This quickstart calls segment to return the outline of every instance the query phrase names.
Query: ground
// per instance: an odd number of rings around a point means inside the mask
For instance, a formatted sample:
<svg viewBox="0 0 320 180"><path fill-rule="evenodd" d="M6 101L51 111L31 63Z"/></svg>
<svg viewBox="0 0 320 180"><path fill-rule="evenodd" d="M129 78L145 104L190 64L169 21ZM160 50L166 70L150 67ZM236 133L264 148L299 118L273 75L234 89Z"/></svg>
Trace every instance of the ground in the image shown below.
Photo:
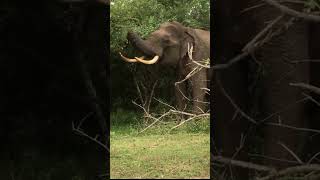
<svg viewBox="0 0 320 180"><path fill-rule="evenodd" d="M210 144L209 127L209 119L202 119L195 122L187 123L179 128L169 132L169 129L175 125L173 122L162 123L155 126L140 134L137 133L142 130L144 126L124 125L119 125L111 126L111 137L110 141L111 145L110 162L110 170L111 178L176 178L209 179Z"/></svg>

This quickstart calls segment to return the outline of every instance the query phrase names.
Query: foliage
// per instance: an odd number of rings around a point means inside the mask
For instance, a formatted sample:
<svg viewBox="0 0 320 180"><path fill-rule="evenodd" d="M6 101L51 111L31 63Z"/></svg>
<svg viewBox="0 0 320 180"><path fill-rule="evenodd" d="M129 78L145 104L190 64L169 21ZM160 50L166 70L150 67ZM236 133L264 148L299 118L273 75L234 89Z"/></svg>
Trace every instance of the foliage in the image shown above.
<svg viewBox="0 0 320 180"><path fill-rule="evenodd" d="M140 134L143 135L161 135L165 134L188 133L210 133L210 119L208 118L200 117L186 123L172 130L170 129L178 124L177 120L176 122L178 116L174 115L170 115L162 119L162 120L155 124L147 130ZM112 119L111 124L111 136L116 134L119 135L129 134L130 135L138 135L136 134L141 131L146 127L143 123L143 112L134 112L129 110L125 110L121 108L117 108L117 109L111 112L110 117ZM168 110L158 105L154 110L159 113L157 115L162 114Z"/></svg>
<svg viewBox="0 0 320 180"><path fill-rule="evenodd" d="M318 10L320 10L320 1L318 0L307 0L305 3L306 9L307 9L306 11L308 12L312 10L320 11Z"/></svg>
<svg viewBox="0 0 320 180"><path fill-rule="evenodd" d="M162 23L168 21L174 20L182 23L187 26L201 28L210 29L210 7L210 0L116 0L111 5L110 22L111 32L110 30L111 38L110 46L112 51L117 51L121 49L126 43L126 35L129 29L133 31L138 32L143 37L144 37L157 28Z"/></svg>

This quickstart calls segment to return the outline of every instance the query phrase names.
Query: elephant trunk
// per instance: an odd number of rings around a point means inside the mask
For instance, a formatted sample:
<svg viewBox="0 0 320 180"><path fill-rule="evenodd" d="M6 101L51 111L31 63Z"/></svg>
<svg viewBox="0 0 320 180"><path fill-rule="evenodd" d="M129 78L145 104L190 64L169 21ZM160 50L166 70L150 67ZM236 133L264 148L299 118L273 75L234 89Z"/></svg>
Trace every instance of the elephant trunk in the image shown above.
<svg viewBox="0 0 320 180"><path fill-rule="evenodd" d="M139 36L136 33L132 32L128 32L127 39L131 42L133 46L141 51L145 54L149 56L155 56L157 55L156 51L149 43L144 40Z"/></svg>

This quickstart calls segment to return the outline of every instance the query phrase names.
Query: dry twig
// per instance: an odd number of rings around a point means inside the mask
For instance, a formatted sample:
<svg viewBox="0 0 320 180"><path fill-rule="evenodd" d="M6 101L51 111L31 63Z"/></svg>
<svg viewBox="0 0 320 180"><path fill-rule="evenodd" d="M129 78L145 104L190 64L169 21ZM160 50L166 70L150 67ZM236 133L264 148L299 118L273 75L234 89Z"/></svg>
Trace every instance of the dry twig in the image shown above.
<svg viewBox="0 0 320 180"><path fill-rule="evenodd" d="M310 14L299 12L290 8L289 8L286 6L282 5L278 2L273 0L262 0L264 1L270 5L273 6L278 9L282 12L286 14L290 15L294 17L301 18L306 20L315 22L319 23L320 21L320 16Z"/></svg>
<svg viewBox="0 0 320 180"><path fill-rule="evenodd" d="M257 122L252 118L248 115L242 110L241 109L233 100L225 90L223 86L220 81L218 74L217 75L216 77L215 75L216 81L216 82L220 88L222 92L233 106L236 110L238 112L245 118L254 124L257 124Z"/></svg>
<svg viewBox="0 0 320 180"><path fill-rule="evenodd" d="M219 162L225 164L231 164L231 165L254 170L260 171L275 172L275 169L273 167L269 167L261 165L243 161L237 160L232 159L220 156L213 156L210 158L214 161Z"/></svg>
<svg viewBox="0 0 320 180"><path fill-rule="evenodd" d="M279 144L285 149L296 159L298 163L303 164L305 163L292 151L292 150L283 143L282 142L278 142L278 144Z"/></svg>
<svg viewBox="0 0 320 180"><path fill-rule="evenodd" d="M311 172L316 171L320 171L320 165L318 164L311 164L307 165L302 165L290 167L284 169L276 172L264 177L259 178L256 180L268 180L283 176L288 176L292 174L303 173Z"/></svg>
<svg viewBox="0 0 320 180"><path fill-rule="evenodd" d="M76 132L79 135L83 136L92 141L96 143L109 152L110 152L109 147L108 149L107 145L104 144L98 140L98 136L94 137L92 137L87 134L81 130L79 125L81 125L80 123L76 128L73 121L72 124L72 130Z"/></svg>
<svg viewBox="0 0 320 180"><path fill-rule="evenodd" d="M299 87L303 89L309 90L315 93L320 94L320 88L317 87L309 84L303 83L290 83L291 86Z"/></svg>

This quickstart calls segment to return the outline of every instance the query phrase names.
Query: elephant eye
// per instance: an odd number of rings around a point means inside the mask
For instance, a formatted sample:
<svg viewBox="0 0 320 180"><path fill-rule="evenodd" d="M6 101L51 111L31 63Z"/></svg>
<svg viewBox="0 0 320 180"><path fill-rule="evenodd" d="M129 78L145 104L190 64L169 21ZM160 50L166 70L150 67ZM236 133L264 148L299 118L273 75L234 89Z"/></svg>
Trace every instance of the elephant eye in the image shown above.
<svg viewBox="0 0 320 180"><path fill-rule="evenodd" d="M169 44L169 45L173 43L172 37L171 39L170 36L164 36L163 39L162 39L165 44Z"/></svg>
<svg viewBox="0 0 320 180"><path fill-rule="evenodd" d="M169 38L167 39L162 40L166 43L170 43L170 39Z"/></svg>
<svg viewBox="0 0 320 180"><path fill-rule="evenodd" d="M169 42L170 40L169 36L165 36L167 35L163 36L163 41L165 42Z"/></svg>

